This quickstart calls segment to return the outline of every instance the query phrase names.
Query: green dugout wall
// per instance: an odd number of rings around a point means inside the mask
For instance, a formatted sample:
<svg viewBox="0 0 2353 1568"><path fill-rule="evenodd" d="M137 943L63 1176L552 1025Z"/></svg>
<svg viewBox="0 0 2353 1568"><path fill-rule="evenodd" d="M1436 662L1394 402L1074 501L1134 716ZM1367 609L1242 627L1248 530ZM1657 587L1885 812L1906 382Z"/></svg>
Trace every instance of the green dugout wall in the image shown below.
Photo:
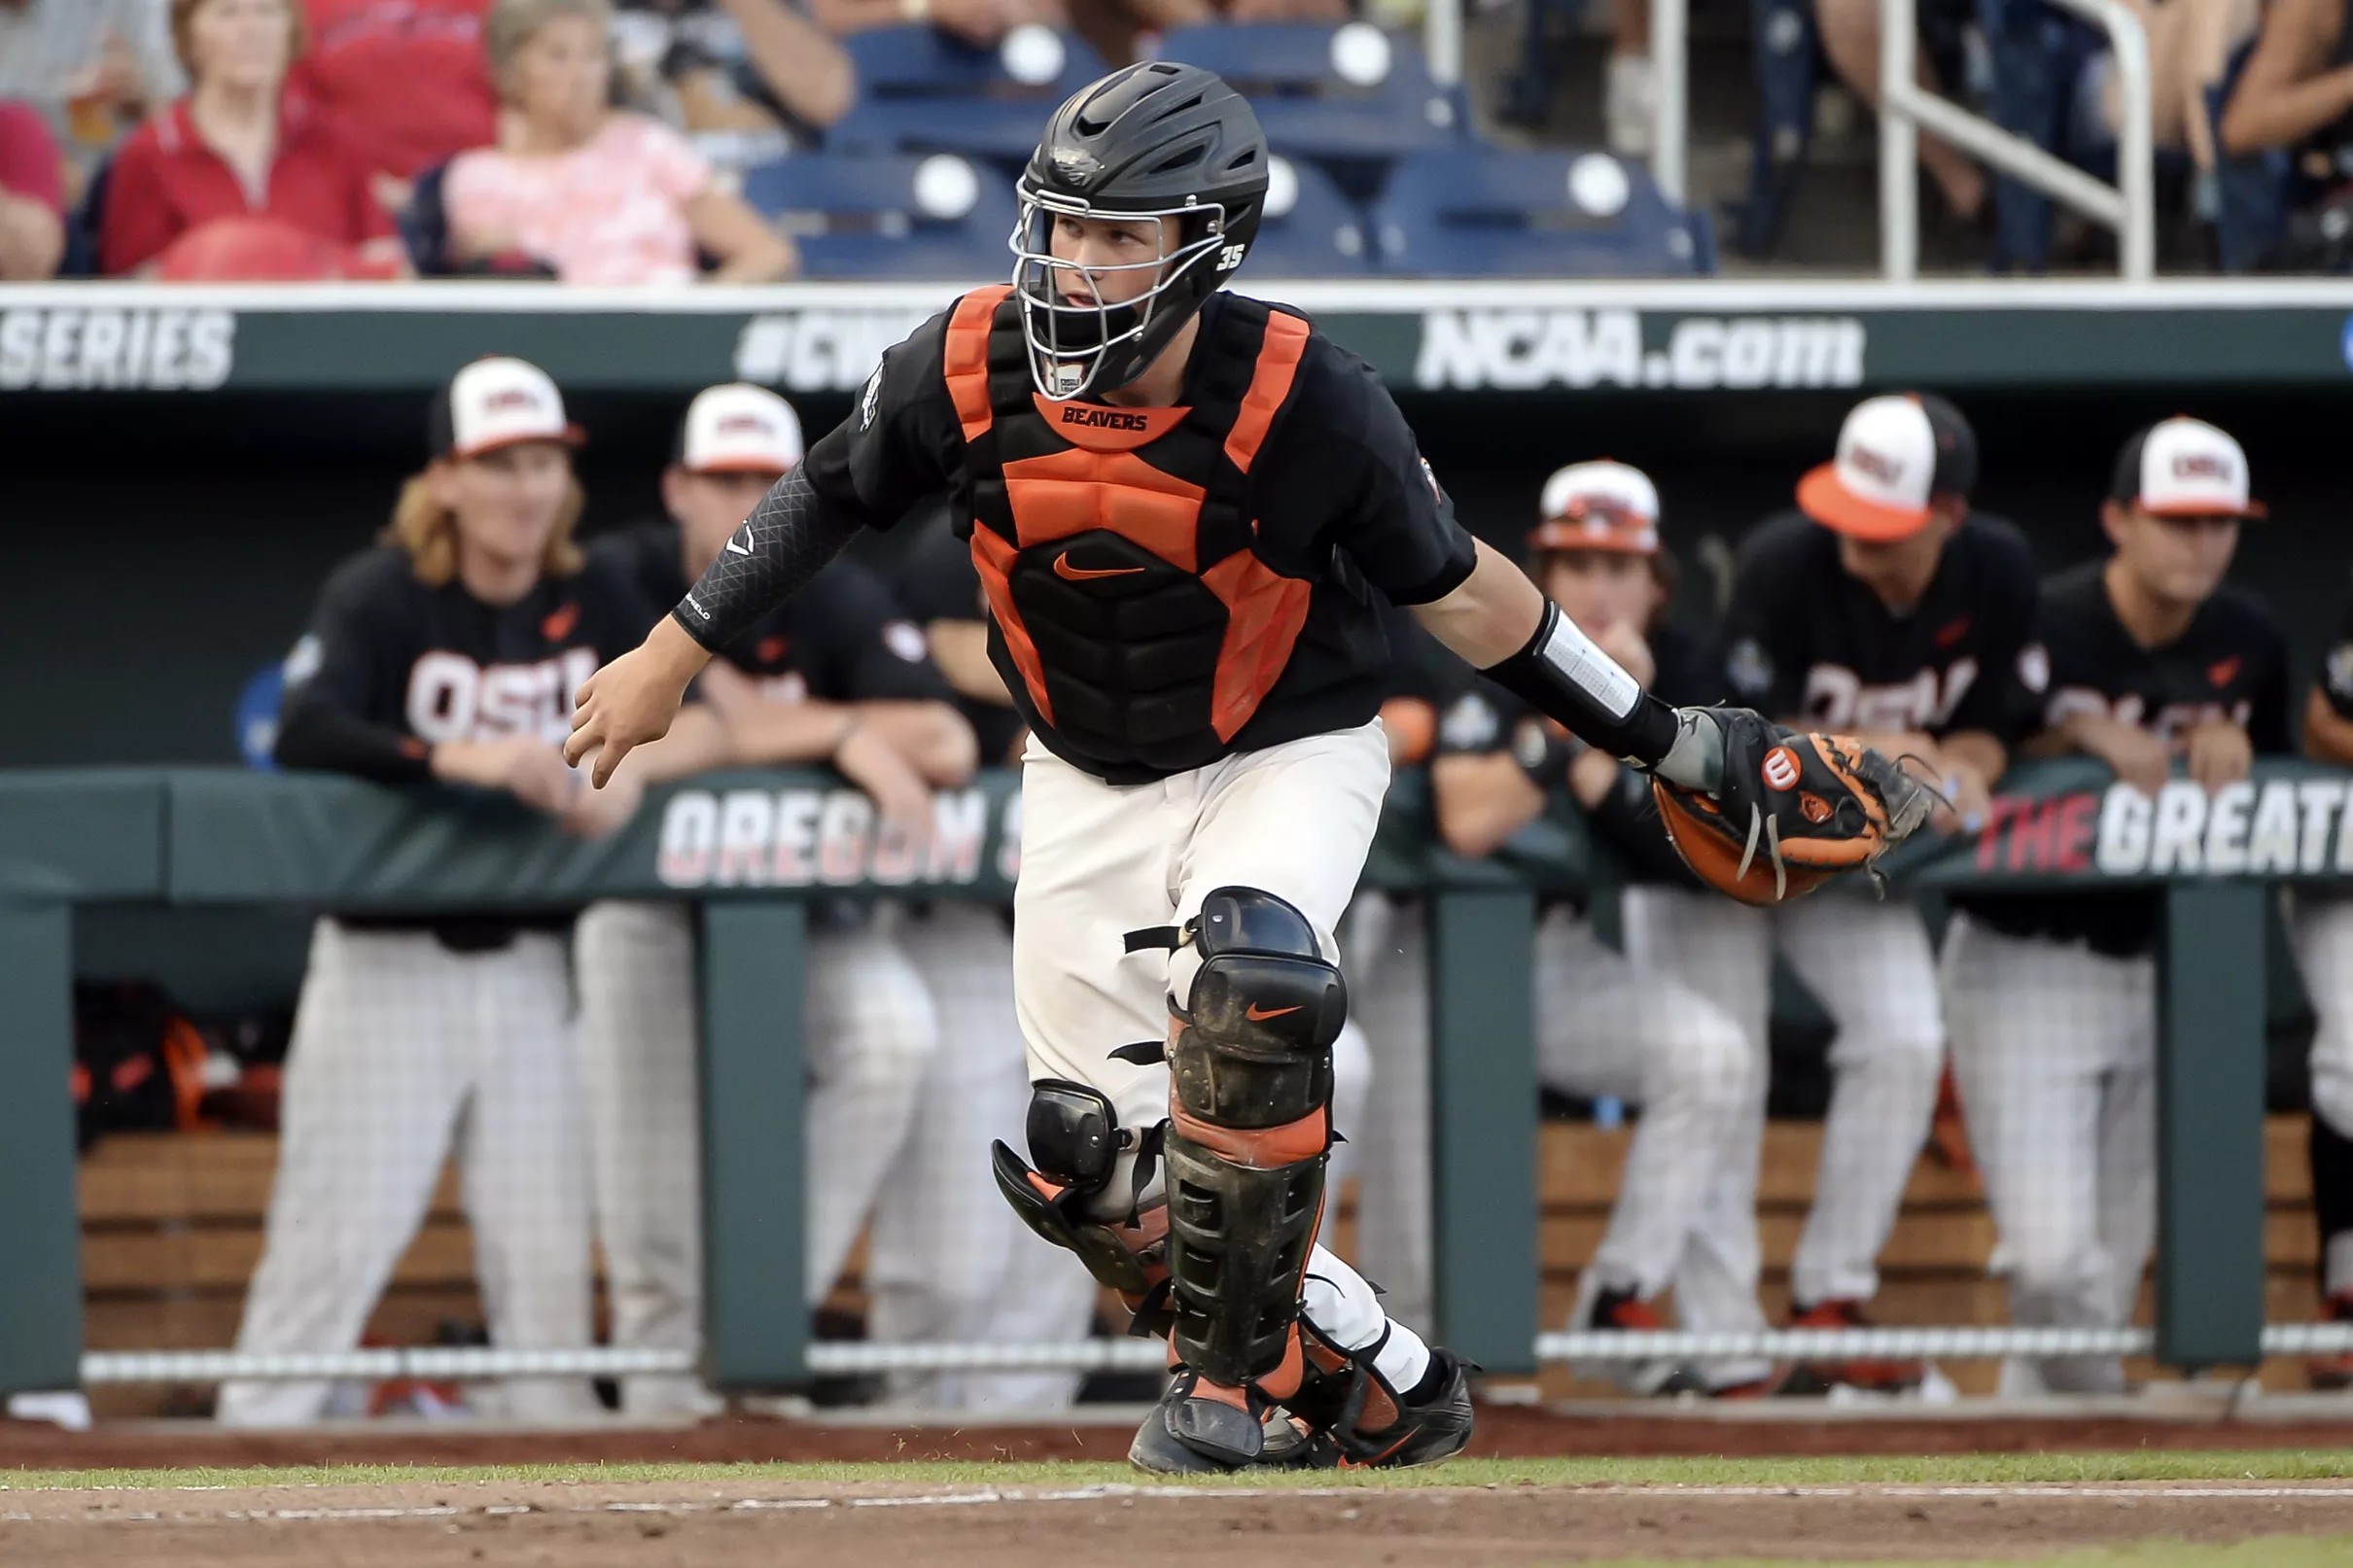
<svg viewBox="0 0 2353 1568"><path fill-rule="evenodd" d="M802 904L811 894L1004 897L1018 869L1017 785L1002 774L941 797L934 840L920 853L877 836L864 797L824 774L726 774L665 787L625 831L598 845L572 840L506 800L228 770L28 770L0 779L0 1392L75 1383L82 1334L70 1099L72 913L78 907L396 909L578 905L602 896L677 898L702 905L710 1372L721 1383L755 1388L795 1381L804 1365L799 1282ZM2046 763L2019 770L1984 834L1914 843L1893 864L1905 891L2148 885L2167 897L2161 1047L2160 1353L2183 1367L2254 1361L2262 1323L2263 900L2273 886L2353 881L2353 775L2282 762L2210 799L2182 780L2152 804L2084 763ZM1393 787L1366 882L1431 898L1440 1332L1494 1373L1528 1370L1536 1326L1535 1079L1529 1011L1533 916L1539 889L1600 886L1579 819L1563 805L1484 863L1457 860L1431 839L1423 782L1408 774Z"/></svg>

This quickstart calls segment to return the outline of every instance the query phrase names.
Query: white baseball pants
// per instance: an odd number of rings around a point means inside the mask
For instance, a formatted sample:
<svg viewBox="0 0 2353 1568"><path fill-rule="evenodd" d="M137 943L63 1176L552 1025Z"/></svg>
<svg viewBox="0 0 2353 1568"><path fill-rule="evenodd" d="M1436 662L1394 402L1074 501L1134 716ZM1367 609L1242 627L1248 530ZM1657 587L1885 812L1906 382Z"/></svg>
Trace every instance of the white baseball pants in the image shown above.
<svg viewBox="0 0 2353 1568"><path fill-rule="evenodd" d="M1929 1130L1945 1050L1934 958L1917 910L1907 901L1878 902L1866 889L1833 888L1773 912L1757 910L1711 892L1650 887L1629 890L1625 906L1629 951L1644 969L1671 973L1738 1021L1764 1062L1771 1001L1771 959L1777 948L1839 1025L1829 1056L1835 1078L1813 1204L1793 1264L1792 1286L1799 1304L1870 1299L1878 1289L1877 1259L1892 1229L1909 1177ZM1723 1233L1711 1249L1721 1263L1754 1256L1752 1188L1744 1245ZM1766 1099L1760 1091L1750 1101L1759 1139ZM1720 1222L1732 1224L1732 1214L1718 1204ZM1753 1297L1754 1277L1740 1294Z"/></svg>
<svg viewBox="0 0 2353 1568"><path fill-rule="evenodd" d="M1642 1106L1608 1229L1581 1282L1585 1306L1602 1289L1628 1289L1648 1300L1675 1283L1682 1322L1699 1331L1749 1331L1764 1327L1751 1286L1740 1294L1745 1263L1727 1272L1711 1252L1718 1227L1701 1220L1718 1202L1752 1203L1758 1142L1747 1112L1763 1082L1762 1064L1738 1024L1703 994L1669 974L1649 972L1599 940L1589 921L1563 907L1544 916L1537 930L1534 1008L1539 1075L1556 1091L1586 1098L1614 1097ZM1431 1181L1427 1085L1430 1045L1424 912L1421 905L1365 896L1352 912L1350 938L1358 972L1367 973L1377 1002L1363 1013L1375 1048L1375 1094L1359 1154L1364 1168L1361 1257L1367 1273L1384 1286L1392 1315L1422 1323L1431 1307ZM1759 1369L1744 1364L1709 1371L1728 1382L1747 1381Z"/></svg>
<svg viewBox="0 0 2353 1568"><path fill-rule="evenodd" d="M455 954L426 932L349 929L326 918L316 923L285 1076L279 1166L271 1195L265 1250L246 1302L236 1348L256 1353L333 1352L353 1349L395 1267L416 1233L452 1146L459 1156L481 1292L493 1344L507 1348L579 1348L591 1343L591 1293L584 1118L572 1042L572 1001L562 941L550 933L522 933L503 950ZM227 1381L219 1393L218 1419L236 1426L291 1426L319 1420L333 1384L317 1381ZM602 1413L585 1378L512 1379L482 1402L512 1421L567 1423Z"/></svg>
<svg viewBox="0 0 2353 1568"><path fill-rule="evenodd" d="M593 1116L592 1163L612 1298L614 1343L633 1347L690 1348L699 1345L701 1311L697 1018L693 937L685 906L609 900L584 911L575 930L581 1001L581 1062ZM894 1164L904 1157L925 1085L940 1059L937 1020L929 988L886 928L886 910L855 931L815 931L810 938L804 994L807 1055L807 1224L804 1286L813 1305L830 1289ZM708 1398L690 1378L624 1379L624 1406L632 1414L678 1414L708 1408Z"/></svg>
<svg viewBox="0 0 2353 1568"><path fill-rule="evenodd" d="M1014 928L1016 1000L1033 1075L1087 1082L1112 1099L1122 1126L1141 1130L1167 1118L1169 1069L1112 1060L1107 1053L1123 1044L1168 1036L1167 996L1185 996L1200 959L1194 951L1123 953L1124 932L1191 919L1209 892L1225 885L1256 888L1288 900L1312 922L1327 958L1340 958L1334 932L1363 866L1390 773L1386 738L1377 722L1234 756L1146 785L1111 786L1058 759L1033 739L1024 758L1024 840ZM1373 1289L1354 1270L1318 1245L1310 1261L1303 1309L1318 1330L1349 1349L1373 1345L1389 1325ZM1402 1388L1416 1383L1427 1363L1420 1336L1398 1324L1376 1358L1382 1374ZM1124 1211L1130 1200L1131 1158L1106 1196L1106 1210Z"/></svg>
<svg viewBox="0 0 2353 1568"><path fill-rule="evenodd" d="M1947 931L1941 970L1955 1073L1973 1146L1995 1218L2015 1322L2027 1326L2108 1327L2128 1323L2156 1231L2156 963L2151 957L2112 958L2076 944L2011 936L1960 913ZM2045 1358L2033 1368L2047 1391L2075 1393L2122 1392L2122 1364L2113 1358Z"/></svg>
<svg viewBox="0 0 2353 1568"><path fill-rule="evenodd" d="M2293 929L2300 972L2316 1016L2316 1029L2309 1052L2312 1113L2341 1136L2353 1137L2353 898L2308 890L2298 893ZM2331 1237L2323 1264L2324 1290L2332 1296L2353 1291L2353 1232Z"/></svg>

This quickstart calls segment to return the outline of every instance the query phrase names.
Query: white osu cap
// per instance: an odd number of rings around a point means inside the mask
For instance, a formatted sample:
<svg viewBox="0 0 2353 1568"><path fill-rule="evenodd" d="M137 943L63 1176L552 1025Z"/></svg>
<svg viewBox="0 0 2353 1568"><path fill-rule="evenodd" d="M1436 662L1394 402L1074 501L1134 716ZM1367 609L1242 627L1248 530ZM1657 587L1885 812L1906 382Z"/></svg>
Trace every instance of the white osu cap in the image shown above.
<svg viewBox="0 0 2353 1568"><path fill-rule="evenodd" d="M560 393L544 369L519 359L500 356L476 360L460 369L437 400L432 414L431 440L435 456L470 458L513 445L544 440L578 446L584 437L579 427L568 422Z"/></svg>
<svg viewBox="0 0 2353 1568"><path fill-rule="evenodd" d="M1974 434L1955 406L1935 394L1902 394L1871 398L1853 407L1843 424L1833 461L1807 472L1796 489L1799 507L1820 525L1864 540L1890 541L1910 537L1927 524L1931 500L1938 494L1968 494L1976 484L1977 451Z"/></svg>
<svg viewBox="0 0 2353 1568"><path fill-rule="evenodd" d="M2194 418L2177 415L2133 436L2121 452L2112 484L2112 498L2155 516L2204 516L2262 517L2267 514L2264 505L2251 499L2249 468L2241 443L2217 427Z"/></svg>
<svg viewBox="0 0 2353 1568"><path fill-rule="evenodd" d="M1564 466L1550 476L1541 494L1541 522L1528 539L1530 553L1567 549L1597 549L1655 555L1660 547L1658 530L1660 504L1654 482L1638 469L1613 461L1592 461Z"/></svg>
<svg viewBox="0 0 2353 1568"><path fill-rule="evenodd" d="M691 401L681 427L674 459L682 469L698 473L744 472L781 474L798 466L804 455L803 431L796 412L786 400L766 388L745 383L729 383L707 388Z"/></svg>

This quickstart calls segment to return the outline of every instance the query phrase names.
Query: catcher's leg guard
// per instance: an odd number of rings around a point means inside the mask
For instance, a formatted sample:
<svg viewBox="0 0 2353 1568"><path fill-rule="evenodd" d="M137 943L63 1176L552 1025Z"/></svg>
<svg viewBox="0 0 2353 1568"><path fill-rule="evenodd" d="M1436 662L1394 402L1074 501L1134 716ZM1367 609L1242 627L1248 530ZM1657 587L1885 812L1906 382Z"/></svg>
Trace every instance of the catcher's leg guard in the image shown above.
<svg viewBox="0 0 2353 1568"><path fill-rule="evenodd" d="M1149 1181L1159 1129L1140 1133L1118 1127L1111 1101L1091 1086L1052 1078L1035 1083L1026 1132L1036 1169L1031 1168L1001 1141L993 1142L992 1167L999 1187L1020 1218L1044 1239L1074 1252L1093 1277L1119 1292L1133 1315L1131 1333L1155 1337L1168 1332L1167 1211L1161 1205L1109 1222L1095 1218L1087 1209L1110 1184L1119 1154L1133 1150L1139 1155L1132 1187L1140 1193Z"/></svg>
<svg viewBox="0 0 2353 1568"><path fill-rule="evenodd" d="M1170 1436L1216 1463L1242 1466L1262 1459L1264 1408L1297 1391L1303 1370L1298 1333L1300 1284L1319 1220L1331 1133L1332 1046L1345 1017L1346 989L1338 969L1322 957L1314 927L1294 906L1262 890L1229 886L1212 891L1181 932L1157 932L1158 940L1192 944L1202 960L1183 1007L1172 1000L1171 1120L1165 1135L1175 1384L1160 1412ZM1133 945L1148 944L1156 934L1140 932Z"/></svg>

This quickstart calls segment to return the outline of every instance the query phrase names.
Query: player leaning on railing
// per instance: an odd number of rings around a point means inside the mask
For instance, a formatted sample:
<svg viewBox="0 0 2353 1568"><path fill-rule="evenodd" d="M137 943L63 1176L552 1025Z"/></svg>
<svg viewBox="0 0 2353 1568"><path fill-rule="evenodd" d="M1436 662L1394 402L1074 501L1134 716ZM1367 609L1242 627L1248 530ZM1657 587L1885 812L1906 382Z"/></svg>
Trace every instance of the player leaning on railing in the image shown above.
<svg viewBox="0 0 2353 1568"><path fill-rule="evenodd" d="M887 354L852 415L779 484L665 623L583 687L569 755L605 773L657 735L712 650L796 590L863 527L890 528L923 496L950 491L991 604L991 652L1035 737L1024 758L1025 850L1016 896L1015 985L1036 1088L1029 1123L1033 1170L1000 1146L1000 1185L1029 1222L1132 1299L1141 1328L1168 1335L1175 1377L1131 1449L1140 1468L1179 1472L1324 1457L1364 1465L1428 1463L1460 1451L1471 1421L1465 1363L1386 1317L1369 1283L1316 1243L1330 1144L1331 1051L1347 1002L1330 934L1364 862L1390 769L1376 715L1388 658L1372 595L1406 605L1439 640L1577 736L1655 773L1685 853L1721 882L1761 897L1865 859L1919 824L1932 797L1876 752L1780 728L1742 709L1675 710L1656 700L1561 615L1518 569L1464 532L1377 377L1290 311L1217 289L1249 252L1267 185L1267 148L1249 106L1211 73L1159 61L1116 72L1061 106L1023 178L1013 284L970 293Z"/></svg>

